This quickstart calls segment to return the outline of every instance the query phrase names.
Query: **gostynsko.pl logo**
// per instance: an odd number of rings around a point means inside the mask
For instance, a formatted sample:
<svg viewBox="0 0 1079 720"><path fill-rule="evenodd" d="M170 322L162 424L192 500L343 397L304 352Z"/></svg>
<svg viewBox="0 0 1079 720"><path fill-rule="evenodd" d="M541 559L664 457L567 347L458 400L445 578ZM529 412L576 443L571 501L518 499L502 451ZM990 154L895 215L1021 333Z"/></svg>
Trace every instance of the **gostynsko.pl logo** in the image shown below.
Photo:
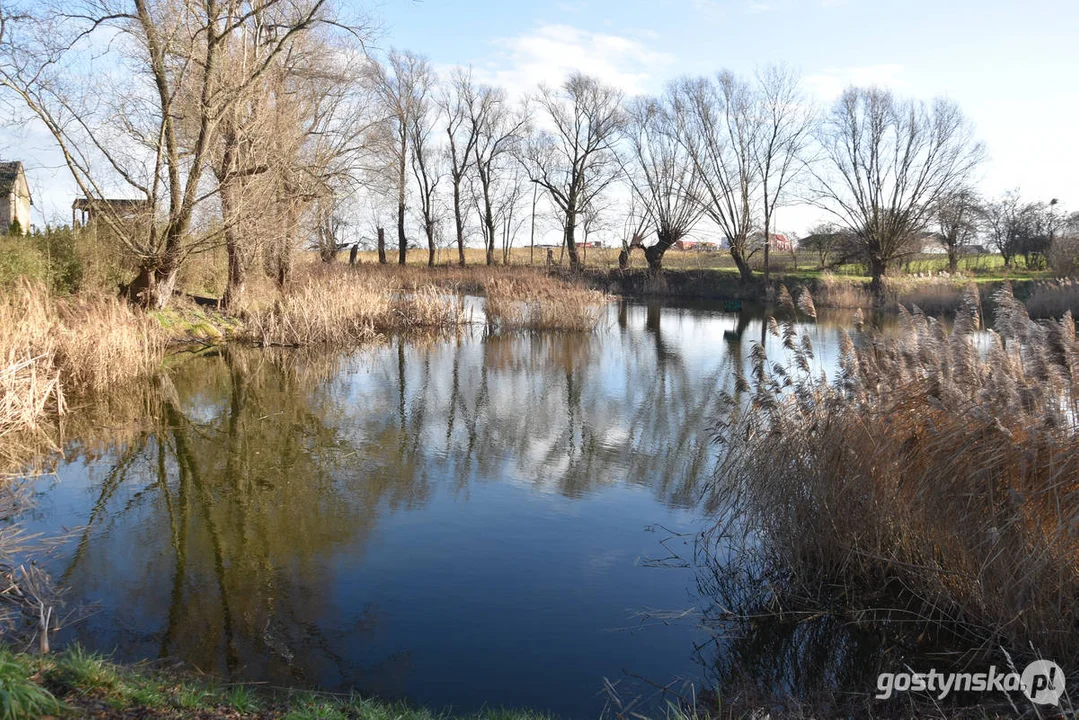
<svg viewBox="0 0 1079 720"><path fill-rule="evenodd" d="M995 666L991 666L987 672L969 673L941 673L934 669L926 672L881 673L877 680L877 699L886 700L901 692L930 692L940 701L955 692L1020 692L1033 703L1044 705L1058 705L1063 694L1065 685L1064 673L1056 663L1048 660L1037 660L1029 664L1021 673L1010 671L1001 671Z"/></svg>

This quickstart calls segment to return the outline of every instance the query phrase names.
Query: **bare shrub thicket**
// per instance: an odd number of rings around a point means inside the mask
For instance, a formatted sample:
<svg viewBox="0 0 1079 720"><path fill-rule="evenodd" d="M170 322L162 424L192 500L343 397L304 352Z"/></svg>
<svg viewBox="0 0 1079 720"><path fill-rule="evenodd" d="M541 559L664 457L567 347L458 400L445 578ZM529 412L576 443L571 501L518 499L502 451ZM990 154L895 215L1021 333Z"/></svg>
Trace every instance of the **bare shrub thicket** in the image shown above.
<svg viewBox="0 0 1079 720"><path fill-rule="evenodd" d="M729 411L719 425L719 439L727 448L715 483L716 503L746 518L756 537L742 557L773 579L772 591L812 599L831 586L854 615L871 608L897 608L892 616L928 626L938 623L976 643L1057 657L1075 657L1079 612L1079 407L1079 354L1072 315L1041 324L1033 322L1007 286L995 295L995 328L980 334L978 293L971 285L951 329L917 309L902 312L902 332L886 336L857 322L855 334L842 333L838 372L830 381L818 372L810 335L795 331L793 303L784 303L788 321L769 323L773 334L782 337L792 361L774 364L759 344L752 350L750 377L739 379L737 392L724 398Z"/></svg>

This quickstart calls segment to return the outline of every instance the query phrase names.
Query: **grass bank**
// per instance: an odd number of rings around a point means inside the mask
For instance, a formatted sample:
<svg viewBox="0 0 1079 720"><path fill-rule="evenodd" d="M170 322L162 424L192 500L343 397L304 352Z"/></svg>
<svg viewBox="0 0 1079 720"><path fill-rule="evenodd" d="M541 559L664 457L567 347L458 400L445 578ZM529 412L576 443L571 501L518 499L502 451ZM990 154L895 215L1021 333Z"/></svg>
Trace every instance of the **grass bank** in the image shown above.
<svg viewBox="0 0 1079 720"><path fill-rule="evenodd" d="M33 656L0 649L0 720L15 720L50 717L59 718L93 717L121 720L128 718L155 719L202 718L208 720L432 720L456 717L478 720L542 720L548 716L533 711L490 709L477 714L452 716L398 703L385 703L353 696L262 688L248 685L224 685L205 677L188 674L173 668L149 665L121 666L75 647L53 655Z"/></svg>

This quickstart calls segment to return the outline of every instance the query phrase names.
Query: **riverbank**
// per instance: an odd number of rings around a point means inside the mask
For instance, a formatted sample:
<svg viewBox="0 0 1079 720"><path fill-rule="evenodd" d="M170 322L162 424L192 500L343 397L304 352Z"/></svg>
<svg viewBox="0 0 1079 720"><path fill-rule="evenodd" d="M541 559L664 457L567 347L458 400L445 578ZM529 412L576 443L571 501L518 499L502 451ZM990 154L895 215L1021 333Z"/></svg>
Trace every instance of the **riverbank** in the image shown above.
<svg viewBox="0 0 1079 720"><path fill-rule="evenodd" d="M869 290L870 278L817 272L775 273L768 284L758 277L752 283L743 283L735 271L722 269L666 270L659 275L641 269L617 270L585 269L582 275L591 286L614 295L641 299L672 298L738 303L775 304L780 286L808 289L818 306L839 309L872 309L876 304ZM953 314L962 307L967 287L972 284L977 288L983 305L1005 285L1009 285L1014 296L1025 304L1031 317L1038 319L1056 319L1068 311L1079 316L1079 282L1068 279L1033 279L1021 276L1015 279L999 276L981 277L970 274L925 273L918 275L900 275L884 278L885 309L895 313L900 306L908 308L915 306L929 314Z"/></svg>
<svg viewBox="0 0 1079 720"><path fill-rule="evenodd" d="M237 684L222 684L207 677L185 672L174 666L144 664L124 667L74 646L54 655L36 656L0 649L0 719L93 717L111 720L200 718L206 720L447 720L457 718L472 720L543 720L549 716L529 710L490 709L471 715L452 715L396 703L386 703L357 697Z"/></svg>

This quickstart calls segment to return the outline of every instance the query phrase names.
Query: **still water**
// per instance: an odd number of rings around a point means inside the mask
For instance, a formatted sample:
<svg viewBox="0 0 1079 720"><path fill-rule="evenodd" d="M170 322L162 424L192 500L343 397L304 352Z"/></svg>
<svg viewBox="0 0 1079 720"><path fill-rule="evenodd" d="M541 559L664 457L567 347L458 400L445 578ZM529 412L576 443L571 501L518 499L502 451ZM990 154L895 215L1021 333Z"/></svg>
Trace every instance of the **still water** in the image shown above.
<svg viewBox="0 0 1079 720"><path fill-rule="evenodd" d="M52 536L72 532L48 563L53 576L69 588L67 607L75 613L56 638L129 660L169 656L230 679L364 693L465 712L488 706L531 707L569 717L596 717L610 700L604 680L614 685L623 702L639 697L643 709L664 701L660 686L683 692L687 683L707 684L719 650L701 621L701 573L694 563L694 536L710 523L704 497L717 458L711 431L719 390L730 387L736 367L761 337L762 318L713 310L613 303L595 334L489 334L477 326L437 339L392 341L348 352L231 349L179 363L152 385L134 388L72 413L65 461L41 481L29 529ZM820 363L831 368L836 332L822 323L813 328Z"/></svg>

